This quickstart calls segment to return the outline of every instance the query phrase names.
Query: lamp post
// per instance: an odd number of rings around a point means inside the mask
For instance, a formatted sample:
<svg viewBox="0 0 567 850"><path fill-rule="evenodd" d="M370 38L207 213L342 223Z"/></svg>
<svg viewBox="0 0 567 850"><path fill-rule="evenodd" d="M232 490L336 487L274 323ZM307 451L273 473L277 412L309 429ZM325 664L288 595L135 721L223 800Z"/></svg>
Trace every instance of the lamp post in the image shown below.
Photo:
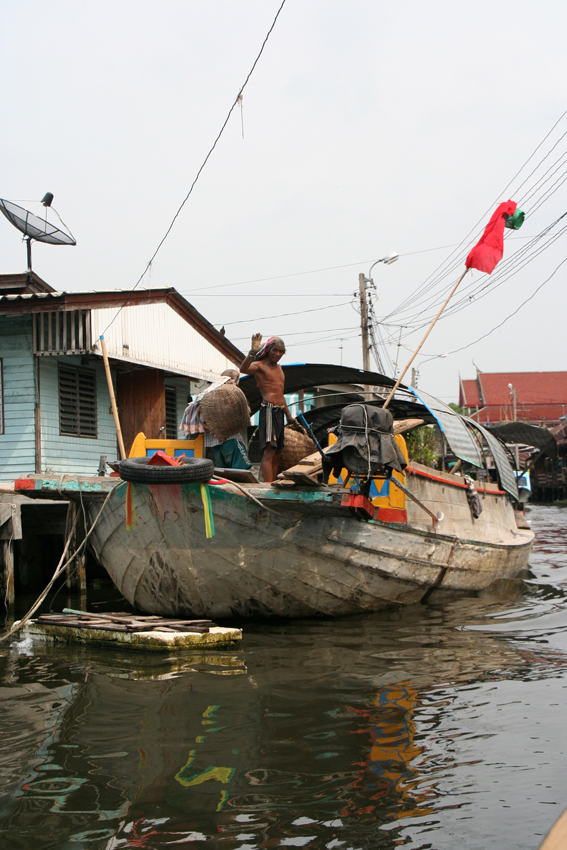
<svg viewBox="0 0 567 850"><path fill-rule="evenodd" d="M510 390L510 395L512 396L513 406L513 420L515 423L517 416L517 409L516 392L516 388L509 382L508 386ZM519 448L516 443L514 446L514 454L515 458L516 468L519 469Z"/></svg>
<svg viewBox="0 0 567 850"><path fill-rule="evenodd" d="M418 382L420 374L420 369L423 364L431 360L438 359L442 359L446 358L449 354L445 353L440 355L435 355L426 359L421 361L418 369L412 369L412 385L416 390L418 387Z"/></svg>
<svg viewBox="0 0 567 850"><path fill-rule="evenodd" d="M366 372L370 370L369 322L368 317L367 288L368 283L375 289L374 281L371 276L372 270L376 264L383 263L388 265L398 260L399 254L394 252L376 261L371 266L367 277L362 273L359 274L359 291L361 322L363 368Z"/></svg>

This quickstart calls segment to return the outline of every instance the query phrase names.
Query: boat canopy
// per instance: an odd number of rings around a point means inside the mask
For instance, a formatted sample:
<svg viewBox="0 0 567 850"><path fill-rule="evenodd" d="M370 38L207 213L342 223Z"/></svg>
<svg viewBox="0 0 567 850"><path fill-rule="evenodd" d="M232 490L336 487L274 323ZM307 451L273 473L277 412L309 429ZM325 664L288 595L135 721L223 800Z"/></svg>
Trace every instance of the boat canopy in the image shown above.
<svg viewBox="0 0 567 850"><path fill-rule="evenodd" d="M519 496L516 478L506 454L505 450L501 442L485 428L473 420L466 417L462 417L469 423L469 426L476 428L484 437L494 458L501 485L511 496L517 500Z"/></svg>
<svg viewBox="0 0 567 850"><path fill-rule="evenodd" d="M552 432L546 428L523 422L515 421L511 421L498 425L486 426L488 430L499 439L508 444L522 444L527 446L531 446L544 452L552 457L557 457L557 442L556 438Z"/></svg>
<svg viewBox="0 0 567 850"><path fill-rule="evenodd" d="M373 387L384 387L389 390L395 385L395 381L391 378L372 371L366 371L344 366L339 366L331 364L318 364L296 363L282 366L285 376L285 394L295 393L301 390L311 389L328 384L348 384L367 385ZM240 379L239 385L247 397L252 415L260 409L262 399L253 375L248 375ZM407 390L406 386L400 385L400 390Z"/></svg>
<svg viewBox="0 0 567 850"><path fill-rule="evenodd" d="M470 418L462 416L447 405L424 392L410 387L411 392L427 407L435 418L451 449L457 457L478 467L482 467L483 463L477 443L473 436L472 429L479 431L484 438L493 457L499 477L501 485L513 498L518 499L518 490L515 476L506 454L505 450L500 441L484 427Z"/></svg>
<svg viewBox="0 0 567 850"><path fill-rule="evenodd" d="M478 467L482 467L483 463L478 446L472 434L467 427L463 417L447 405L422 391L410 387L410 390L434 416L438 424L453 452L457 457Z"/></svg>

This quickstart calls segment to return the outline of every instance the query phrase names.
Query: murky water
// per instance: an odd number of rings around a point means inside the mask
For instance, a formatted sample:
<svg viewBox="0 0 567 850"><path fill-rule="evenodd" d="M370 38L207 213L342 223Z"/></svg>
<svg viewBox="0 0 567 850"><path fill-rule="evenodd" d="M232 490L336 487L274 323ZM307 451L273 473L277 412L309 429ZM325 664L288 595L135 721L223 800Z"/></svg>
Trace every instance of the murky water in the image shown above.
<svg viewBox="0 0 567 850"><path fill-rule="evenodd" d="M446 600L432 597L426 606L330 622L304 621L281 625L247 625L240 648L156 660L115 651L72 648L45 649L24 639L0 649L0 829L2 850L60 850L181 847L251 850L270 847L365 848L535 848L567 804L567 509L534 507L529 515L537 537L529 578L490 590L482 598Z"/></svg>

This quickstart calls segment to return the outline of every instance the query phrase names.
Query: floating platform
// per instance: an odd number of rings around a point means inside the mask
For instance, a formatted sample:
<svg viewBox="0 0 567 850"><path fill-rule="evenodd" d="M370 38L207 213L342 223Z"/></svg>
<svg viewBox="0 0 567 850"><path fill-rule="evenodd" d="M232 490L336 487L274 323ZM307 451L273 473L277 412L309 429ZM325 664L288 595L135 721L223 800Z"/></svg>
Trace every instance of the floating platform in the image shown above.
<svg viewBox="0 0 567 850"><path fill-rule="evenodd" d="M122 613L97 615L84 612L70 612L61 614L46 614L28 622L24 634L32 638L50 642L78 643L91 646L115 648L145 652L170 652L231 645L242 639L242 629L219 626L209 620L175 620L154 616L139 616Z"/></svg>

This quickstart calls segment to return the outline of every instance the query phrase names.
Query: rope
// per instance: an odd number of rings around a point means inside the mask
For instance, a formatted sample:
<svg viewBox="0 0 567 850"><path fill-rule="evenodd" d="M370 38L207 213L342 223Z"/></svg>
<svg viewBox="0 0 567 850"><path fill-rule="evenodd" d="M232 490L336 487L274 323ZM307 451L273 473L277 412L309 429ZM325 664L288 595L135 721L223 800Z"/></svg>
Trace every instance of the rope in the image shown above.
<svg viewBox="0 0 567 850"><path fill-rule="evenodd" d="M51 579L46 587L26 614L9 630L4 634L0 636L0 642L5 641L22 628L33 615L43 602L57 579L69 563L78 555L93 531L105 509L110 497L116 488L115 486L107 495L101 509L84 539L72 555L66 560L64 560L79 518L79 513L77 512L74 524L69 534L63 553Z"/></svg>
<svg viewBox="0 0 567 850"><path fill-rule="evenodd" d="M269 511L275 513L279 513L272 508L271 508L264 504L258 499L242 487L236 482L230 480L228 483L238 489L245 496L253 501L258 505L264 510Z"/></svg>

